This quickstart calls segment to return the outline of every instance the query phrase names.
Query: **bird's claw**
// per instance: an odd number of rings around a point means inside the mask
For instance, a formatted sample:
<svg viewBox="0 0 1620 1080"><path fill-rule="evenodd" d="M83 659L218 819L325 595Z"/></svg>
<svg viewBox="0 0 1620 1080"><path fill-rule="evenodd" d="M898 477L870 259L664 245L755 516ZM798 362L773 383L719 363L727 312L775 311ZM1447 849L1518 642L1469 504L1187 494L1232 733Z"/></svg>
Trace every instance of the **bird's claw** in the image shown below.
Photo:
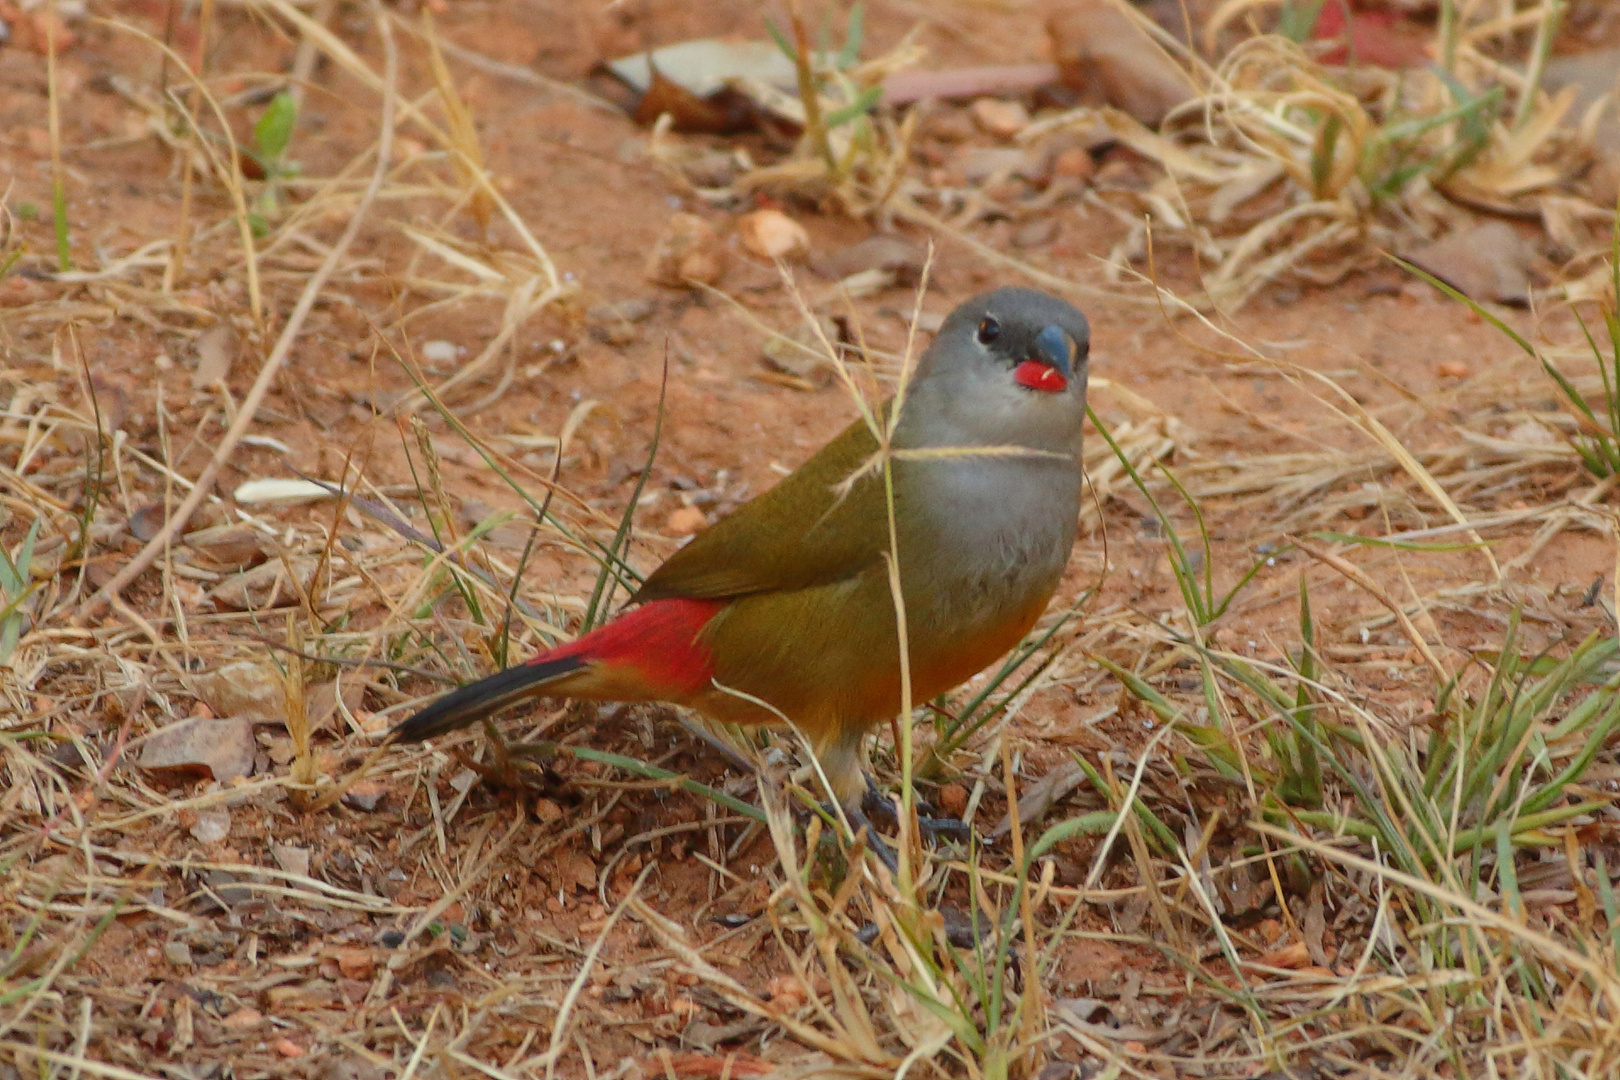
<svg viewBox="0 0 1620 1080"><path fill-rule="evenodd" d="M927 800L916 795L915 802L918 812L918 826L925 837L934 842L944 839L966 842L974 836L970 825L958 819L940 815ZM888 797L881 792L869 779L861 803L862 810L871 815L881 817L898 824L898 816L894 805Z"/></svg>

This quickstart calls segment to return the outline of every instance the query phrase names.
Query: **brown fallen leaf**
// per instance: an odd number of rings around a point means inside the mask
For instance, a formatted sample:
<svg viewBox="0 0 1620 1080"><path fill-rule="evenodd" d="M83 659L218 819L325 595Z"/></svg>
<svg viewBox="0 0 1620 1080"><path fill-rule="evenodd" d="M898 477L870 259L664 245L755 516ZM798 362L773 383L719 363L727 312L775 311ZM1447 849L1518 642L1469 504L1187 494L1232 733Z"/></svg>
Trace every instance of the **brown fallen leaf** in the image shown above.
<svg viewBox="0 0 1620 1080"><path fill-rule="evenodd" d="M1444 281L1474 300L1487 303L1523 304L1529 301L1530 284L1528 271L1532 252L1515 229L1504 221L1490 221L1452 234L1437 242L1403 253L1404 258Z"/></svg>
<svg viewBox="0 0 1620 1080"><path fill-rule="evenodd" d="M163 728L142 741L137 766L149 771L180 776L206 776L220 782L251 775L256 751L251 720L243 717L230 717L223 719L189 719Z"/></svg>
<svg viewBox="0 0 1620 1080"><path fill-rule="evenodd" d="M709 97L700 97L665 76L654 66L651 73L651 83L636 105L633 117L637 123L650 126L663 115L668 114L676 131L689 133L734 134L754 129L758 122L756 109L748 97L724 87Z"/></svg>
<svg viewBox="0 0 1620 1080"><path fill-rule="evenodd" d="M191 375L191 385L194 390L206 388L227 379L239 350L239 340L233 327L227 322L221 322L200 334L194 346L198 364Z"/></svg>
<svg viewBox="0 0 1620 1080"><path fill-rule="evenodd" d="M182 540L197 556L198 564L216 569L240 571L262 563L267 557L270 550L265 539L258 531L247 525L230 525L226 524L186 533Z"/></svg>
<svg viewBox="0 0 1620 1080"><path fill-rule="evenodd" d="M231 610L245 611L286 606L298 602L299 588L288 580L287 566L278 558L231 577L210 590L207 595L219 607ZM300 586L307 586L318 565L318 560L312 557L291 559L293 572L298 576Z"/></svg>

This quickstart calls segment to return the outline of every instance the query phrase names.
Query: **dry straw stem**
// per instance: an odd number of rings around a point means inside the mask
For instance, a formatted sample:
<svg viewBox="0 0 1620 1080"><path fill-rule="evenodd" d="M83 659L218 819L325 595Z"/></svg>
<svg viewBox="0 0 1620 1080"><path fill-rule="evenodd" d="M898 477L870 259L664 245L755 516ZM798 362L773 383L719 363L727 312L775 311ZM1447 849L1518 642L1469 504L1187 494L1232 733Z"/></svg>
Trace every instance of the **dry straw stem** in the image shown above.
<svg viewBox="0 0 1620 1080"><path fill-rule="evenodd" d="M372 5L385 49L385 70L381 125L371 179L342 234L306 284L252 387L239 407L236 416L185 499L135 557L77 609L76 616L81 620L92 617L152 564L180 534L209 491L213 483L252 424L327 281L338 268L361 229L371 206L387 174L393 145L398 57L390 24L374 0Z"/></svg>

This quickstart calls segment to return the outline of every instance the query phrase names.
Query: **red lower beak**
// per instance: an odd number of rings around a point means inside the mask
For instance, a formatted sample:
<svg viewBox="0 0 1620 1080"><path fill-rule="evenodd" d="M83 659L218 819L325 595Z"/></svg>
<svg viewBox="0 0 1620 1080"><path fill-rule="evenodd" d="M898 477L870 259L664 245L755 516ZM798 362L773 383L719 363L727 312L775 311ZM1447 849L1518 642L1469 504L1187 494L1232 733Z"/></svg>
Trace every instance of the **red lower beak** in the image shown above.
<svg viewBox="0 0 1620 1080"><path fill-rule="evenodd" d="M1017 365L1013 373L1014 381L1025 388L1050 393L1058 393L1067 389L1068 379L1058 370L1052 366L1037 360L1026 360Z"/></svg>

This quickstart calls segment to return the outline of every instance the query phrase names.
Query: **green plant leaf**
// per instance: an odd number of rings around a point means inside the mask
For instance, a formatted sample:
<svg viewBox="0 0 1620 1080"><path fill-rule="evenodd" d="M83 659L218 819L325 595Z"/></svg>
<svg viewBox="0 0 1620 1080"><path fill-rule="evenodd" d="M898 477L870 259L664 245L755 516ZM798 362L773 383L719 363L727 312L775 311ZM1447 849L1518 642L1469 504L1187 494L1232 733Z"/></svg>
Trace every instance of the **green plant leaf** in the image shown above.
<svg viewBox="0 0 1620 1080"><path fill-rule="evenodd" d="M263 165L278 166L289 145L297 120L298 106L290 92L282 91L274 97L261 115L254 128L254 142Z"/></svg>

